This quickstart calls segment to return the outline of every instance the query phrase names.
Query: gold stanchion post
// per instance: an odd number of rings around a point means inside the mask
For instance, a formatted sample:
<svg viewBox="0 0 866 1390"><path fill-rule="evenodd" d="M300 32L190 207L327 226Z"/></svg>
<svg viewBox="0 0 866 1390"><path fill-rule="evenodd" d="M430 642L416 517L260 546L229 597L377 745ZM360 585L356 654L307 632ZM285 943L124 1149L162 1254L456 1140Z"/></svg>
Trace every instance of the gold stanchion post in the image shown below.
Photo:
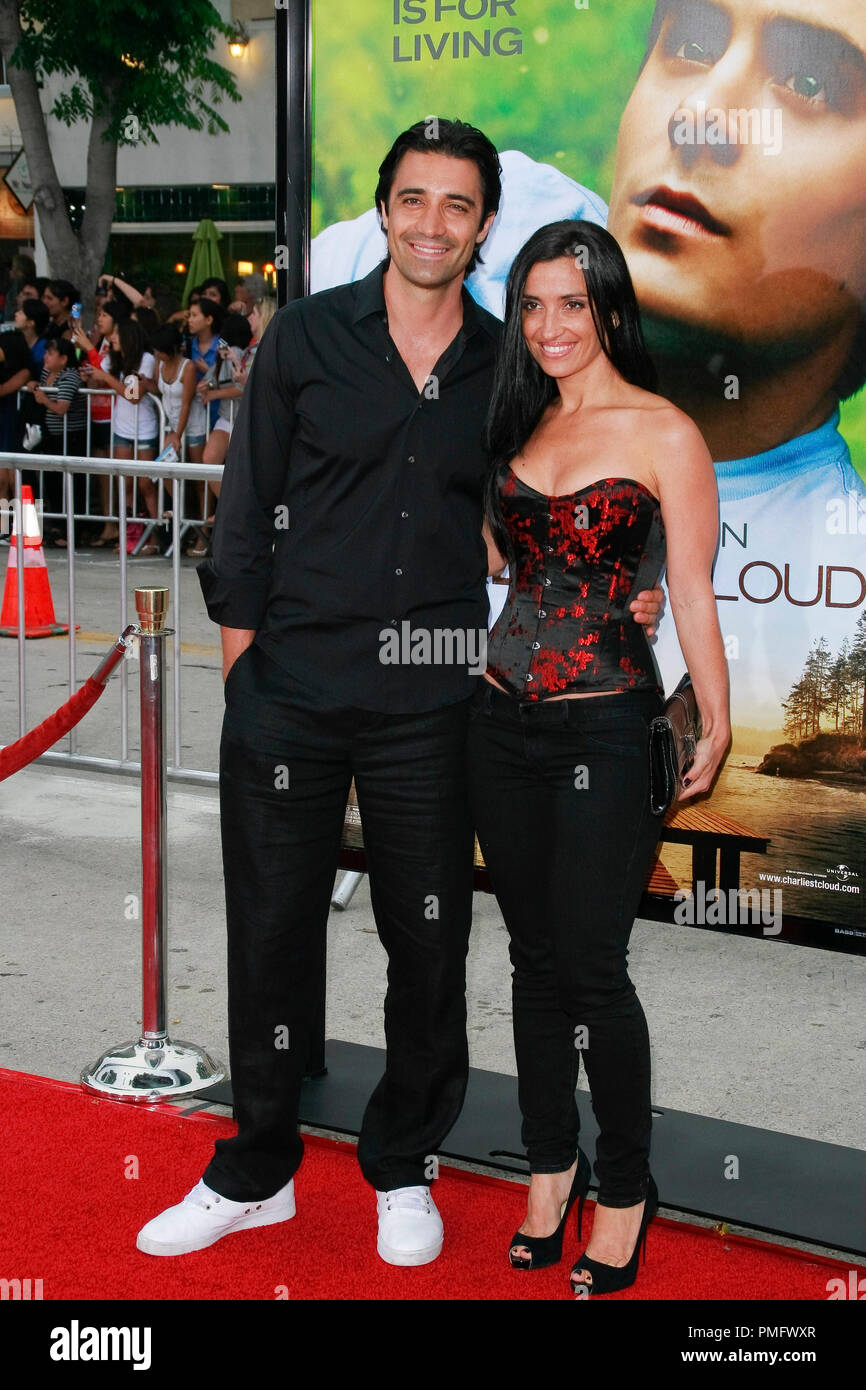
<svg viewBox="0 0 866 1390"><path fill-rule="evenodd" d="M80 1075L84 1088L119 1100L144 1101L194 1093L225 1079L225 1069L198 1045L169 1039L166 1024L166 941L167 907L166 802L164 707L165 640L173 631L165 626L169 597L168 588L144 588L135 590L140 666L141 746L142 933L142 1033L140 1039L113 1047Z"/></svg>

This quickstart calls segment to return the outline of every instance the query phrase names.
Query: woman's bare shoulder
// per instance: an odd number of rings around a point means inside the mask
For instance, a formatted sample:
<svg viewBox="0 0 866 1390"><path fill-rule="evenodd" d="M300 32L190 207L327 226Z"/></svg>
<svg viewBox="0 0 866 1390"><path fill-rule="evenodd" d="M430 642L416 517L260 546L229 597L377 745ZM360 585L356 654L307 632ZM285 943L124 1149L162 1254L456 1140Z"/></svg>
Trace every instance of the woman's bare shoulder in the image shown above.
<svg viewBox="0 0 866 1390"><path fill-rule="evenodd" d="M642 413L640 425L643 439L659 446L665 455L670 451L708 454L707 446L697 425L687 413L662 396L639 387L634 387L631 408Z"/></svg>

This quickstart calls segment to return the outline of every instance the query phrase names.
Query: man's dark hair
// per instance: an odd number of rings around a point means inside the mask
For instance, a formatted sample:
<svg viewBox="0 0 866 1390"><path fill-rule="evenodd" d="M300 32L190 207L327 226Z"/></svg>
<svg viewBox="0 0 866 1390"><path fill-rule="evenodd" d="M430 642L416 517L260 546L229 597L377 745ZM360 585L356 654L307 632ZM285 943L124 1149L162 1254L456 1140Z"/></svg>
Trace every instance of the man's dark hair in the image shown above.
<svg viewBox="0 0 866 1390"><path fill-rule="evenodd" d="M74 343L69 339L61 337L53 337L46 342L46 350L52 349L65 359L67 366L76 366L78 361L78 351Z"/></svg>
<svg viewBox="0 0 866 1390"><path fill-rule="evenodd" d="M437 153L475 162L480 175L483 205L479 228L490 213L498 211L501 197L501 168L497 152L490 140L477 128L463 121L431 117L416 123L398 136L379 168L379 177L375 193L375 203L380 222L382 204L387 209L396 169L406 152ZM465 272L467 277L481 261L480 247L476 245Z"/></svg>
<svg viewBox="0 0 866 1390"><path fill-rule="evenodd" d="M40 300L31 298L22 301L21 309L27 319L31 321L36 329L37 335L42 336L45 332L50 320L49 312L46 305Z"/></svg>
<svg viewBox="0 0 866 1390"><path fill-rule="evenodd" d="M72 304L80 300L80 295L78 290L70 281L63 279L50 279L47 283L47 287L53 295L62 301L66 299L71 307Z"/></svg>

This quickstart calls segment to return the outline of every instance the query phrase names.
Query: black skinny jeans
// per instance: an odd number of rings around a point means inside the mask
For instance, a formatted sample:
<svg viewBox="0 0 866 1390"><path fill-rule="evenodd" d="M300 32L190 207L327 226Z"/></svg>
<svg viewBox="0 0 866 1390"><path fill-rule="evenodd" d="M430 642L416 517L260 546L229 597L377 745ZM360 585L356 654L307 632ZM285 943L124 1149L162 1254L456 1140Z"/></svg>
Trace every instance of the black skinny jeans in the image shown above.
<svg viewBox="0 0 866 1390"><path fill-rule="evenodd" d="M221 825L228 931L229 1047L237 1136L216 1142L215 1155L203 1177L210 1187L231 1200L262 1200L287 1183L299 1167L304 1147L298 1129L298 1104L322 980L323 947L350 780L354 777L363 828L374 917L389 960L385 1004L386 1070L365 1111L358 1152L363 1174L379 1190L429 1184L429 1162L460 1113L468 1077L464 970L472 908L473 844L464 758L469 701L418 714L384 714L349 708L314 709L271 658L254 644L237 659L228 676L220 764Z"/></svg>
<svg viewBox="0 0 866 1390"><path fill-rule="evenodd" d="M472 808L479 841L509 933L513 978L513 1022L524 1139L532 1173L567 1171L576 1157L579 1121L574 1093L582 1054L600 1132L596 1160L601 1205L624 1208L644 1200L647 1186L651 1125L649 1040L645 1016L627 971L627 944L662 823L648 805L648 723L662 709L662 697L647 690L523 705L484 680L473 701L468 745Z"/></svg>

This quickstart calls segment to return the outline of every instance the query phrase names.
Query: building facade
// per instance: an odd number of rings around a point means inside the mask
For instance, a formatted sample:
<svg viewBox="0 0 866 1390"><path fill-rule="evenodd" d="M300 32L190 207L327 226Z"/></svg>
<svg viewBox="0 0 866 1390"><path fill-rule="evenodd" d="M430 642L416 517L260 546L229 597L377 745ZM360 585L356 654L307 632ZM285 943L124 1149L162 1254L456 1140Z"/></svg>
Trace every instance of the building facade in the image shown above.
<svg viewBox="0 0 866 1390"><path fill-rule="evenodd" d="M251 270L262 271L274 261L274 6L266 0L214 0L215 9L236 28L238 43L230 52L228 40L219 39L211 55L234 75L242 100L217 106L231 130L214 136L180 127L161 128L158 142L124 146L118 150L116 207L105 268L132 282L158 280L181 292L186 274L174 267L188 264L192 249L192 234L202 217L212 218L222 236L220 246L226 278L231 285ZM21 208L2 179L22 147L11 90L0 84L0 260L8 262L18 250L31 250L40 274L52 273L36 217ZM79 123L70 127L49 118L49 139L74 223L81 220L86 179L86 125ZM55 88L47 88L43 105L51 106Z"/></svg>

